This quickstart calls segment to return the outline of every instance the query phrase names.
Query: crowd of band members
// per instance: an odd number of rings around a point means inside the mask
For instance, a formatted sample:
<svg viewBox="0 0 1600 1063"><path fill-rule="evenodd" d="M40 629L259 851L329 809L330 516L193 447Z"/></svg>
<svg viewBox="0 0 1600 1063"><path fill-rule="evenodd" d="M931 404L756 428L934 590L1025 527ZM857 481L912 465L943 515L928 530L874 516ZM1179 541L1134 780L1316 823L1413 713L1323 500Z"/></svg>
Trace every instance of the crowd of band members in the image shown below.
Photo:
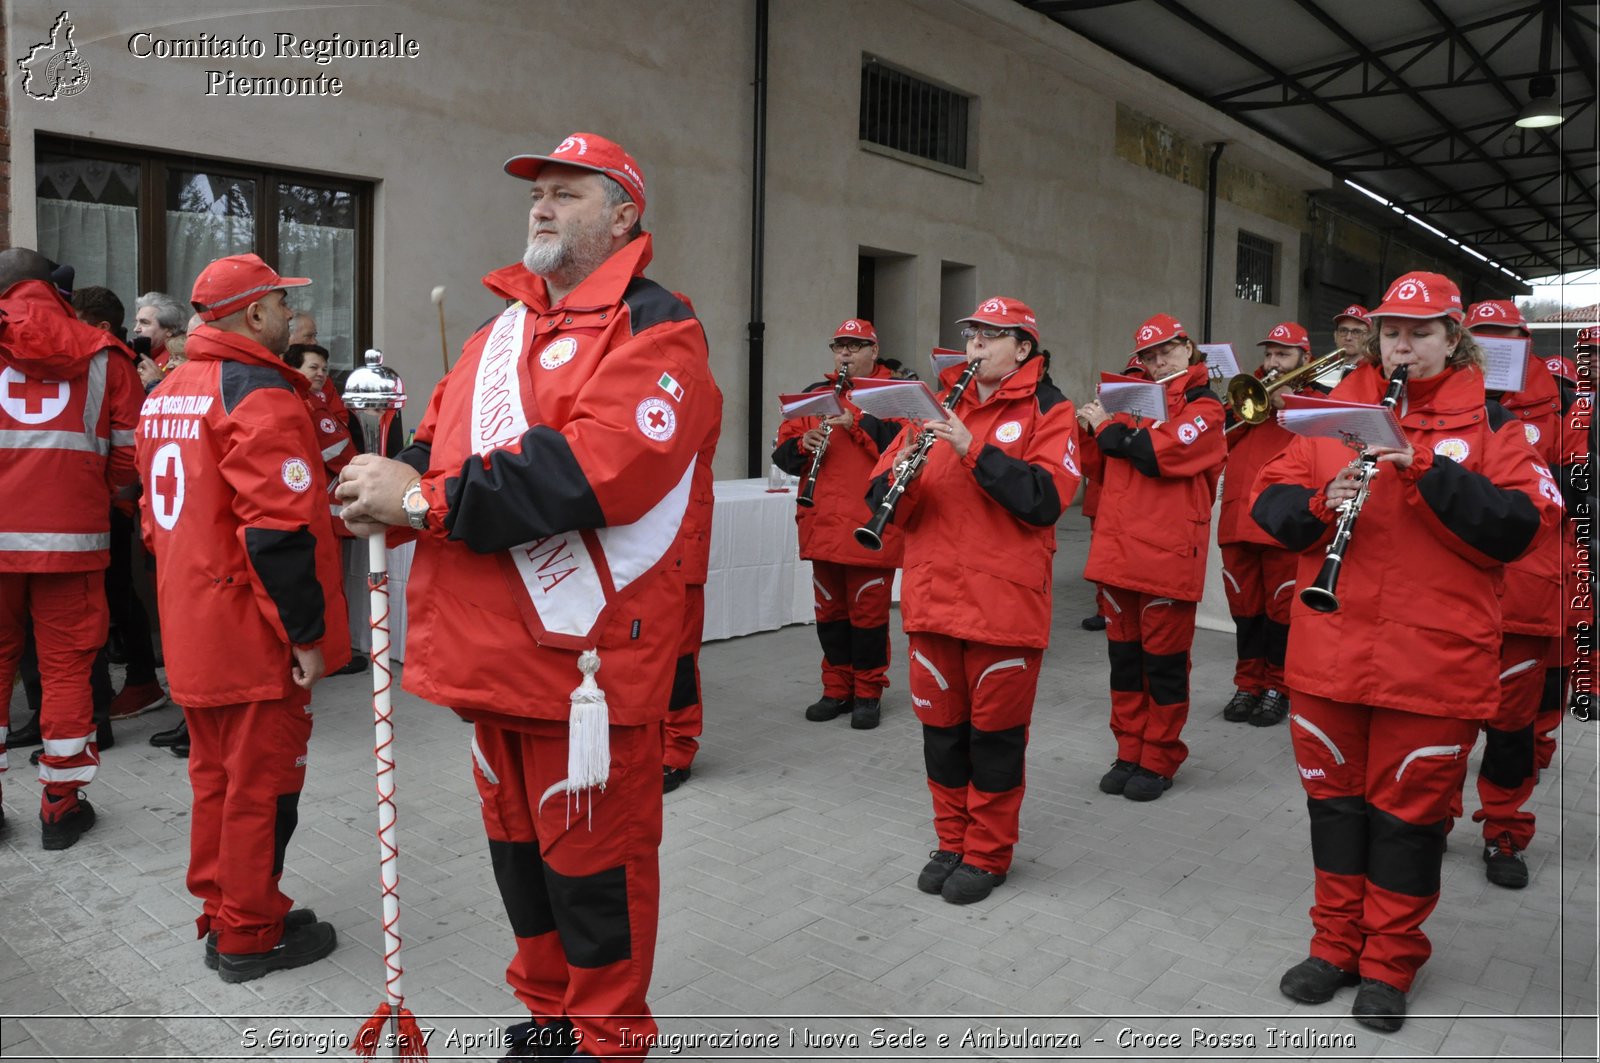
<svg viewBox="0 0 1600 1063"><path fill-rule="evenodd" d="M1316 884L1309 957L1283 974L1281 992L1300 1003L1326 1003L1341 987L1358 986L1351 1014L1375 1030L1399 1030L1413 978L1431 951L1421 925L1437 902L1445 838L1461 815L1467 760L1481 729L1488 736L1477 785L1486 878L1500 887L1525 887L1534 814L1526 807L1567 702L1588 704L1593 689L1571 671L1590 640L1574 522L1562 520L1564 508L1593 513L1593 329L1580 332L1575 361L1529 355L1521 391L1487 392L1476 335L1530 337L1512 301L1463 305L1455 284L1439 274L1410 273L1394 281L1375 310L1351 304L1333 319L1339 350L1316 368L1306 328L1283 321L1259 342L1263 384L1308 366L1289 386L1268 390L1275 410L1292 391L1376 405L1403 364L1408 375L1396 411L1407 447L1367 449L1376 463L1334 612L1314 611L1296 593L1315 581L1343 505L1357 490L1355 452L1338 441L1294 436L1271 416L1249 424L1213 393L1203 355L1178 319L1158 313L1138 326L1125 374L1161 383L1169 416L1155 423L1090 402L1076 412L1051 381L1037 317L1021 300L995 296L960 322L978 375L944 420L899 425L865 414L851 402L852 380L886 376L871 322L847 318L830 340L835 370L806 390L837 392L843 413L785 421L773 461L792 474L817 473L814 508L797 508L801 555L814 563L823 696L803 713L817 723L848 714L857 729L877 726L888 673L889 590L899 561L910 702L921 726L936 845L917 885L957 905L981 901L1006 880L1018 829L1027 739L1042 652L1049 639L1055 522L1083 481L1093 531L1084 576L1095 584L1107 639L1114 758L1098 789L1139 802L1163 797L1186 757L1190 656L1216 506L1224 588L1236 631L1235 690L1221 716L1265 728L1286 720L1306 795ZM853 535L901 474L919 434L934 439L876 549L866 551ZM939 397L948 404L963 365L941 371ZM825 461L811 467L830 425Z"/></svg>

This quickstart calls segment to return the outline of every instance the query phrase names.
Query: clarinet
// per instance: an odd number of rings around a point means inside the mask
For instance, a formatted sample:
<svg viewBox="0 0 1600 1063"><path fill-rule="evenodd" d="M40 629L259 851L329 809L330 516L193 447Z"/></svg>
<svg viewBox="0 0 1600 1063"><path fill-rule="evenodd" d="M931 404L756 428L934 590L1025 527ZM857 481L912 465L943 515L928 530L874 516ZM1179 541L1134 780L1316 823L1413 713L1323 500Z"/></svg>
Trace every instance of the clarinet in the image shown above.
<svg viewBox="0 0 1600 1063"><path fill-rule="evenodd" d="M855 529L854 536L859 544L871 550L880 550L882 546L882 534L910 480L925 462L935 438L932 429L923 429L916 439L912 453L893 468L894 481L866 526ZM969 362L942 405L948 411L953 409L976 374L982 362L976 359Z"/></svg>
<svg viewBox="0 0 1600 1063"><path fill-rule="evenodd" d="M829 442L834 426L831 422L823 425L823 436L800 488L796 500L797 505L808 508L814 507L814 494L818 475L828 448ZM833 390L836 398L841 397L848 383L848 363L840 367Z"/></svg>
<svg viewBox="0 0 1600 1063"><path fill-rule="evenodd" d="M1335 593L1344 558L1356 520L1369 494L1371 480L1377 468L1376 458L1365 454L1361 457L1357 477L1357 490L1355 495L1343 503L1333 539L1327 547L1323 565L1315 581L1300 592L1300 599L1313 610L1322 613L1330 613L1339 609L1339 601ZM1402 365L1392 371L1388 387L1380 405L1387 409L1394 409L1404 394L1410 367Z"/></svg>

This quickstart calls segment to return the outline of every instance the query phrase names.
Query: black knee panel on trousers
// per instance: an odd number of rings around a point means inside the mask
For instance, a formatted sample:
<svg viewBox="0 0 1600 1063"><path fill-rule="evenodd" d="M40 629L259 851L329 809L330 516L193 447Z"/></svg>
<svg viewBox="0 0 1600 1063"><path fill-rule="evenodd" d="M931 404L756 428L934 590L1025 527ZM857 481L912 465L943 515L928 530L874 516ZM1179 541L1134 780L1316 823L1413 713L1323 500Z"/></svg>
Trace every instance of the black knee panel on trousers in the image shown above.
<svg viewBox="0 0 1600 1063"><path fill-rule="evenodd" d="M1365 875L1367 866L1368 844L1368 826L1367 805L1363 797L1351 796L1322 799L1307 797L1314 865L1318 869L1332 874L1349 875Z"/></svg>
<svg viewBox="0 0 1600 1063"><path fill-rule="evenodd" d="M695 666L695 658L693 654L683 654L677 660L672 689L668 707L669 711L681 710L698 703L700 699Z"/></svg>
<svg viewBox="0 0 1600 1063"><path fill-rule="evenodd" d="M1289 629L1288 625L1268 619L1263 624L1263 641L1265 658L1272 665L1281 667L1286 659L1286 652Z"/></svg>
<svg viewBox="0 0 1600 1063"><path fill-rule="evenodd" d="M826 660L833 665L847 667L851 664L852 655L851 642L851 629L848 619L816 623L817 635Z"/></svg>
<svg viewBox="0 0 1600 1063"><path fill-rule="evenodd" d="M300 792L289 793L277 797L274 825L274 854L272 873L274 877L281 875L284 867L287 846L298 824L298 804Z"/></svg>
<svg viewBox="0 0 1600 1063"><path fill-rule="evenodd" d="M1252 660L1266 657L1265 628L1268 619L1263 613L1249 616L1232 616L1236 629L1236 655L1239 660Z"/></svg>
<svg viewBox="0 0 1600 1063"><path fill-rule="evenodd" d="M972 778L971 745L971 727L964 723L951 727L923 726L925 764L928 778L934 783L948 788L957 789L966 787Z"/></svg>
<svg viewBox="0 0 1600 1063"><path fill-rule="evenodd" d="M1146 652L1143 656L1143 666L1151 699L1156 705L1172 705L1188 702L1189 656L1187 652L1173 654L1157 655Z"/></svg>
<svg viewBox="0 0 1600 1063"><path fill-rule="evenodd" d="M1002 793L1015 789L1023 783L1025 751L1027 743L1027 727L1023 725L999 731L986 731L973 727L971 731L971 784L975 789L988 793Z"/></svg>
<svg viewBox="0 0 1600 1063"><path fill-rule="evenodd" d="M1389 813L1369 806L1369 851L1367 877L1373 884L1398 894L1417 897L1429 897L1439 893L1441 868L1446 836L1444 820L1429 824L1410 824Z"/></svg>
<svg viewBox="0 0 1600 1063"><path fill-rule="evenodd" d="M1143 691L1143 682L1142 647L1140 643L1108 640L1108 657L1110 665L1110 689L1118 691Z"/></svg>
<svg viewBox="0 0 1600 1063"><path fill-rule="evenodd" d="M1569 671L1568 667L1547 668L1545 675L1545 680L1538 712L1562 712Z"/></svg>
<svg viewBox="0 0 1600 1063"><path fill-rule="evenodd" d="M1485 728L1486 740L1479 776L1502 789L1514 790L1535 773L1535 737L1532 723L1515 731L1504 731L1493 728Z"/></svg>
<svg viewBox="0 0 1600 1063"><path fill-rule="evenodd" d="M495 879L514 935L520 938L534 937L556 930L556 925L544 876L546 870L536 841L518 842L502 841L490 838L488 843Z"/></svg>
<svg viewBox="0 0 1600 1063"><path fill-rule="evenodd" d="M884 667L888 663L889 643L889 633L888 624L871 627L851 627L852 667L858 671Z"/></svg>
<svg viewBox="0 0 1600 1063"><path fill-rule="evenodd" d="M582 968L602 967L631 957L631 938L625 867L619 866L587 875L569 877L561 875L545 865L544 871L560 941L569 965Z"/></svg>

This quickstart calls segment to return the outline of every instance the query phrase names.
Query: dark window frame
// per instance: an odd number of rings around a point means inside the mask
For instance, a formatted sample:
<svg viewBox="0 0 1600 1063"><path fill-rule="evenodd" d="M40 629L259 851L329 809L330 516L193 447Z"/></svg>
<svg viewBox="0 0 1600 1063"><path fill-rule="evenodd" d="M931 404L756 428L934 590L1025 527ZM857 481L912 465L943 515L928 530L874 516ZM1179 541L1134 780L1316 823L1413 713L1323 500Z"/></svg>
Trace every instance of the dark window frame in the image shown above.
<svg viewBox="0 0 1600 1063"><path fill-rule="evenodd" d="M1240 228L1237 238L1235 295L1239 299L1264 305L1277 305L1279 301L1279 273L1281 258L1281 243Z"/></svg>
<svg viewBox="0 0 1600 1063"><path fill-rule="evenodd" d="M918 73L870 53L861 54L858 109L858 140L864 149L969 180L980 181L977 166L979 100L976 95Z"/></svg>

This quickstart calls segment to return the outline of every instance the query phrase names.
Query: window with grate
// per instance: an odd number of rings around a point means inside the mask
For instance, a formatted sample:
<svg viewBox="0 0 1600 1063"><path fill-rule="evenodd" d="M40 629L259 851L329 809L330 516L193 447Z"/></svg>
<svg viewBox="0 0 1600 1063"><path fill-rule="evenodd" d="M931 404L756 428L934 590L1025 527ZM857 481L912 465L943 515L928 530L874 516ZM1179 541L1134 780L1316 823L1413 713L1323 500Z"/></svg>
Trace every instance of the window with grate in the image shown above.
<svg viewBox="0 0 1600 1063"><path fill-rule="evenodd" d="M870 55L863 56L859 137L864 141L959 170L967 170L972 97L895 68Z"/></svg>
<svg viewBox="0 0 1600 1063"><path fill-rule="evenodd" d="M1242 230L1238 233L1236 284L1236 294L1239 299L1266 304L1278 303L1277 287L1278 243Z"/></svg>

